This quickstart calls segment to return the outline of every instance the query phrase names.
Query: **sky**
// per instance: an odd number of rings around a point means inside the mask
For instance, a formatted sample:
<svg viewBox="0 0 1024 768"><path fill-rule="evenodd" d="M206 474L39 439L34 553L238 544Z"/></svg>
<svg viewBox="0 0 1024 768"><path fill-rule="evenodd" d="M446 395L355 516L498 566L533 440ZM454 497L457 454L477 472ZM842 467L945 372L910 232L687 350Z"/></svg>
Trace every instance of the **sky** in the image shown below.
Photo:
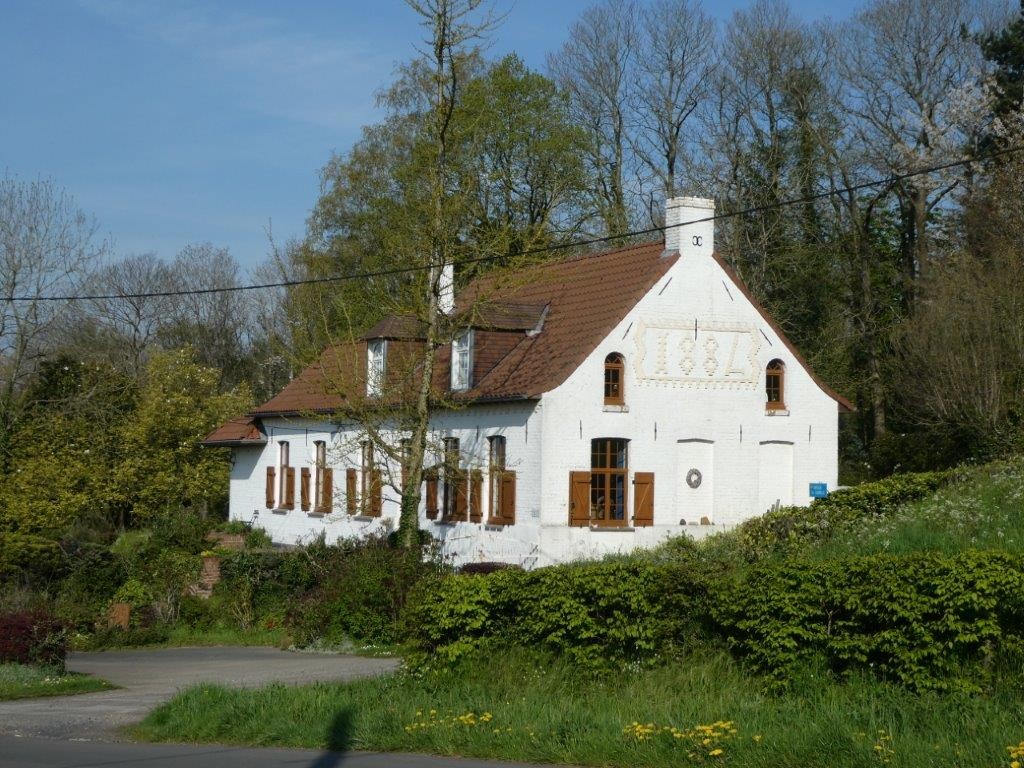
<svg viewBox="0 0 1024 768"><path fill-rule="evenodd" d="M269 231L278 244L301 236L319 191L319 172L333 153L344 153L358 137L361 127L379 118L374 95L391 81L396 64L411 58L425 34L403 0L63 0L0 0L0 173L25 181L47 177L71 194L81 209L94 216L115 257L151 251L170 259L187 244L209 242L228 249L245 268L254 267L269 254ZM491 57L515 51L532 67L543 71L547 54L560 48L572 23L592 0L494 0L506 16L488 42ZM804 19L846 18L859 3L852 0L790 0L791 8ZM743 0L706 0L707 10L722 20L750 4Z"/></svg>

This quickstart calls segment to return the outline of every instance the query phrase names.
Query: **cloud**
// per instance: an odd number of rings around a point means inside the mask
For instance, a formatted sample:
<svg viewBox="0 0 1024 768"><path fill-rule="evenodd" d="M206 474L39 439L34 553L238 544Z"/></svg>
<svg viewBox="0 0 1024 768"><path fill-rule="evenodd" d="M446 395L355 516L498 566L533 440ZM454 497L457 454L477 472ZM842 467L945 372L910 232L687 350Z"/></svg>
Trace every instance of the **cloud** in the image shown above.
<svg viewBox="0 0 1024 768"><path fill-rule="evenodd" d="M373 91L390 77L397 52L383 51L364 40L346 38L332 28L319 34L296 28L294 22L281 18L219 8L212 4L181 0L157 5L126 0L79 0L79 5L109 22L141 37L154 39L207 67L212 77L225 78L243 107L265 114L334 129L350 129L372 119L375 112Z"/></svg>

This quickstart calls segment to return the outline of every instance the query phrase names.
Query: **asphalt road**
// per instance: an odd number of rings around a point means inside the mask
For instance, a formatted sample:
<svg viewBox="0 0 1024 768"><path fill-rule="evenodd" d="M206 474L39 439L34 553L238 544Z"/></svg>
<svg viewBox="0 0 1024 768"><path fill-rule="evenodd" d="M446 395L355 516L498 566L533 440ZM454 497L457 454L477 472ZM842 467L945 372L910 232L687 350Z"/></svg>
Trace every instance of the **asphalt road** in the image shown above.
<svg viewBox="0 0 1024 768"><path fill-rule="evenodd" d="M0 768L88 768L138 766L149 768L167 768L171 766L187 766L193 768L442 768L510 768L518 764L413 754L354 752L341 753L310 750L266 748L239 748L219 746L76 742L30 738L23 739L0 736Z"/></svg>
<svg viewBox="0 0 1024 768"><path fill-rule="evenodd" d="M179 689L201 682L217 683L238 687L255 687L272 682L301 683L325 680L348 680L388 673L400 663L395 659L287 652L271 648L212 647L117 651L72 654L68 661L68 669L95 675L121 687L115 690L79 695L0 702L0 736L39 737L64 740L115 741L122 737L123 726L139 721L155 706L173 696Z"/></svg>

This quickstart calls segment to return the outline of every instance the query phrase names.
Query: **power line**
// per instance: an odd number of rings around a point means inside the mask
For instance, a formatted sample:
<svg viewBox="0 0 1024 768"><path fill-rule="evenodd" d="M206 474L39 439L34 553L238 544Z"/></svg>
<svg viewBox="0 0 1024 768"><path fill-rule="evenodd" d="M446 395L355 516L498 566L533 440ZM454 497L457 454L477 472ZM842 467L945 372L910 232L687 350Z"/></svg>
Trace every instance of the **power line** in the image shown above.
<svg viewBox="0 0 1024 768"><path fill-rule="evenodd" d="M985 161L1024 150L1024 146L1015 146L993 151L981 156L962 159L857 184L836 188L813 194L711 215L673 225L652 227L629 232L546 246L522 251L519 256L536 255L663 232L667 229L766 212L794 205L804 204L846 193L895 184L906 179ZM132 293L38 296L15 296L2 299L7 302L46 302L157 298L241 292L342 282L413 273L430 269L433 265L417 265L342 275L233 286ZM455 267L498 260L494 255L457 260Z"/></svg>

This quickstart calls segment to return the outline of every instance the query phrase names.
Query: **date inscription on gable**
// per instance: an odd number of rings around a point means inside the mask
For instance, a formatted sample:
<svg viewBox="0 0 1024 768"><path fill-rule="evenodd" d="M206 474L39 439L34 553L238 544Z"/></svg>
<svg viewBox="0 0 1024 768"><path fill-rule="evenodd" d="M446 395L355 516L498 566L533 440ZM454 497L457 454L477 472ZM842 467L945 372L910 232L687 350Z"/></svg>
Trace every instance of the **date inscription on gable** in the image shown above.
<svg viewBox="0 0 1024 768"><path fill-rule="evenodd" d="M705 386L755 388L761 380L758 357L762 341L761 331L754 325L695 320L661 318L656 320L641 320L637 323L634 335L636 347L634 367L638 382L661 382L673 385L700 385Z"/></svg>

